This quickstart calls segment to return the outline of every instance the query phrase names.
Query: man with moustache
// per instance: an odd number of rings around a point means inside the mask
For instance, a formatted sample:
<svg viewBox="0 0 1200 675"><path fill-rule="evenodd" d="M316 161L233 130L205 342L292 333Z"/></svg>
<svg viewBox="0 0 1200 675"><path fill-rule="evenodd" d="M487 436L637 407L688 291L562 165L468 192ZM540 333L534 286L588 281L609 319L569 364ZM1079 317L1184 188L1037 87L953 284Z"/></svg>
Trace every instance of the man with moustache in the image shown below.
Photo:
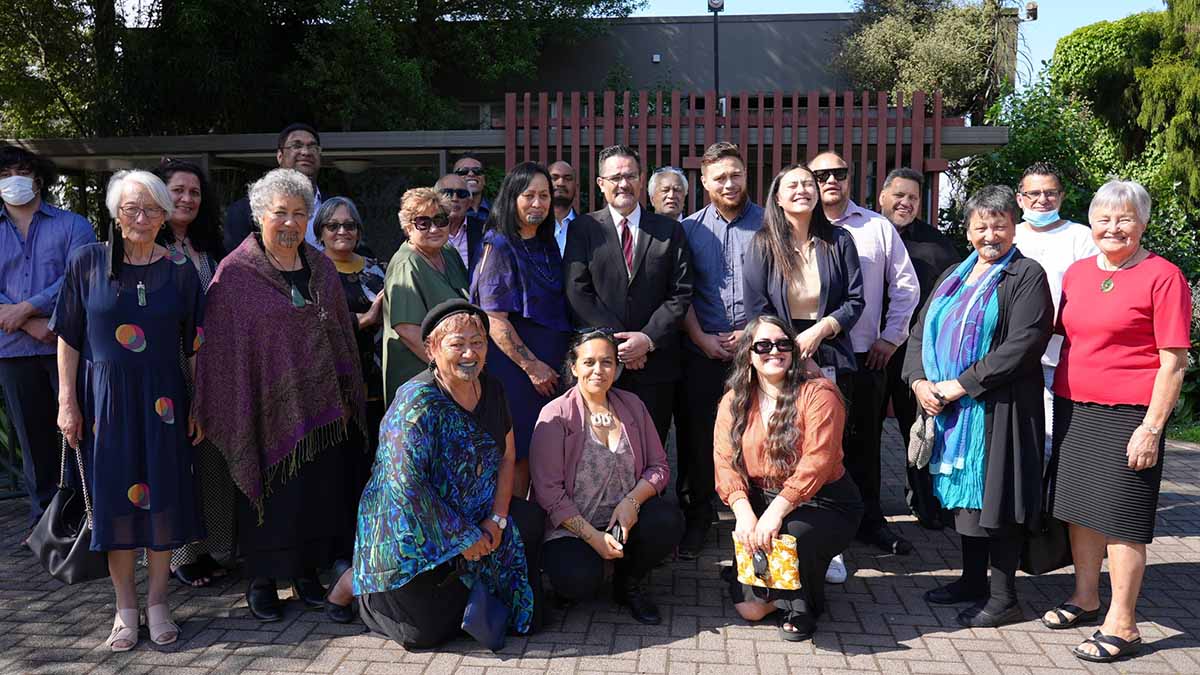
<svg viewBox="0 0 1200 675"><path fill-rule="evenodd" d="M1050 289L1056 317L1062 293L1062 281L1068 267L1077 260L1100 254L1091 235L1091 228L1060 217L1059 210L1064 194L1063 184L1058 169L1047 162L1036 162L1025 170L1017 188L1017 201L1023 212L1023 218L1016 228L1014 244L1022 254L1037 261L1044 269ZM1061 335L1053 335L1041 359L1045 384L1044 397L1046 421L1045 456L1048 460L1051 450L1054 396L1052 388L1063 339Z"/></svg>
<svg viewBox="0 0 1200 675"><path fill-rule="evenodd" d="M858 367L845 394L849 402L844 463L861 492L865 510L856 538L889 553L906 554L912 551L912 543L890 531L881 509L880 429L885 387L885 368L897 349L907 338L911 316L917 308L919 289L912 263L894 226L880 214L857 205L850 198L850 169L846 161L833 151L815 156L809 165L817 181L824 212L831 223L847 230L852 236L860 257L865 304L862 316L849 332Z"/></svg>
<svg viewBox="0 0 1200 675"><path fill-rule="evenodd" d="M0 386L3 390L5 409L21 448L25 488L30 499L29 526L34 525L54 496L59 475L60 447L56 426L58 382L56 359L57 337L47 326L62 286L68 258L77 248L97 241L91 225L83 216L56 207L44 201L57 178L53 163L20 147L0 146Z"/></svg>
<svg viewBox="0 0 1200 675"><path fill-rule="evenodd" d="M465 180L452 172L440 178L435 184L434 189L448 201L450 208L448 213L449 225L449 237L448 242L459 254L469 274L473 272L479 253L479 247L482 240L485 223L477 217L469 214L468 210L472 197Z"/></svg>
<svg viewBox="0 0 1200 675"><path fill-rule="evenodd" d="M882 213L897 230L912 262L919 286L919 307L923 306L943 271L961 262L961 252L949 238L919 218L923 185L923 175L907 166L891 171L886 177L879 197ZM887 363L883 410L891 403L902 437L906 442L916 417L917 403L914 395L901 376L907 344L905 340ZM942 529L940 505L933 493L932 477L927 468L908 467L905 494L910 509L922 526L932 529ZM920 330L916 323L919 312L914 312L910 325L910 330ZM880 413L881 428L885 412Z"/></svg>
<svg viewBox="0 0 1200 675"><path fill-rule="evenodd" d="M656 213L682 221L683 217L684 203L688 190L688 181L683 171L675 167L667 166L660 168L653 173L648 182L649 198Z"/></svg>
<svg viewBox="0 0 1200 675"><path fill-rule="evenodd" d="M471 202L468 208L468 214L486 222L490 213L490 204L484 194L486 183L486 177L481 159L473 153L464 153L458 158L453 166L453 173L463 178L471 195Z"/></svg>
<svg viewBox="0 0 1200 675"><path fill-rule="evenodd" d="M578 328L605 328L613 330L620 344L617 355L625 370L615 385L638 395L650 413L661 441L665 444L671 421L675 386L680 375L681 328L692 299L691 257L682 224L663 216L646 212L640 206L642 179L640 158L634 149L621 145L606 147L599 155L597 184L607 201L606 207L575 220L569 229L564 259L566 296L573 321Z"/></svg>
<svg viewBox="0 0 1200 675"><path fill-rule="evenodd" d="M701 182L711 202L682 222L692 256L693 300L684 320L683 376L676 391L676 422L678 465L676 492L686 517L686 528L678 550L679 557L686 560L696 559L703 547L715 513L712 503L715 494L713 448L713 431L727 373L738 340L747 322L744 301L742 262L754 235L763 225L763 209L747 199L745 163L736 144L721 142L710 145L700 159ZM654 174L664 181L680 178L667 170Z"/></svg>
<svg viewBox="0 0 1200 675"><path fill-rule="evenodd" d="M577 192L576 174L574 168L568 163L564 161L556 161L548 167L552 182L552 204L554 212L555 222L554 235L560 251L560 255L564 254L570 223L576 219L577 215L573 207Z"/></svg>
<svg viewBox="0 0 1200 675"><path fill-rule="evenodd" d="M278 135L276 156L278 167L294 169L305 175L312 183L315 199L305 234L306 241L320 250L324 248L312 225L322 201L322 196L316 182L321 165L321 147L319 133L311 126L304 123L294 123L284 128ZM224 246L227 251L234 251L250 233L259 231L259 227L252 217L248 198L244 197L232 203L227 209L224 224Z"/></svg>

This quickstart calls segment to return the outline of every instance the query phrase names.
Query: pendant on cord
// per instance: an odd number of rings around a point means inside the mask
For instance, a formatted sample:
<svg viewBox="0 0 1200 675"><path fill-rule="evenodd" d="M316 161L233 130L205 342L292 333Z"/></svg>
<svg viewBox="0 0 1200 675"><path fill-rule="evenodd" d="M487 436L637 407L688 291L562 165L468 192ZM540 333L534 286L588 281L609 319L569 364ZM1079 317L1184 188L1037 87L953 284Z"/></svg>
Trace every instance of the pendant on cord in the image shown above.
<svg viewBox="0 0 1200 675"><path fill-rule="evenodd" d="M295 285L291 285L291 300L294 307L299 308L303 308L307 303L303 295Z"/></svg>
<svg viewBox="0 0 1200 675"><path fill-rule="evenodd" d="M137 291L137 297L139 307L144 307L147 305L146 288L143 281L138 281L136 289Z"/></svg>
<svg viewBox="0 0 1200 675"><path fill-rule="evenodd" d="M1102 281L1100 285L1100 289L1102 293L1108 293L1114 288L1115 284L1111 277Z"/></svg>

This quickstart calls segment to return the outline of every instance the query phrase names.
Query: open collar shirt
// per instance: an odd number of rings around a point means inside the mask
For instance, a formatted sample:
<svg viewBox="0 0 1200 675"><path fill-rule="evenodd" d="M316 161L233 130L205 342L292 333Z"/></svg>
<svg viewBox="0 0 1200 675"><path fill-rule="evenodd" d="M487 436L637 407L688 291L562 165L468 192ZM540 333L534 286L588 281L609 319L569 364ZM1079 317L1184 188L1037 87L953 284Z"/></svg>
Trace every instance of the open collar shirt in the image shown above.
<svg viewBox="0 0 1200 675"><path fill-rule="evenodd" d="M764 211L760 206L747 201L740 214L731 221L727 221L712 202L683 221L683 228L692 253L693 287L692 306L703 332L712 334L723 333L744 328L747 322L744 299L743 264L753 236L762 228Z"/></svg>

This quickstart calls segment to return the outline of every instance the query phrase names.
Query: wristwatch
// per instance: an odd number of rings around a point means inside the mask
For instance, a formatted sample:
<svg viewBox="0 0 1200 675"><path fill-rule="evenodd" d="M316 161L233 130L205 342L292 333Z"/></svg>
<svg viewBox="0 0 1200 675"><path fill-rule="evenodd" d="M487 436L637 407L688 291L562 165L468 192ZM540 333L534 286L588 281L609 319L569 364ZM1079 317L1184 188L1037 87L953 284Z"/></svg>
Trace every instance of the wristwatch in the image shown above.
<svg viewBox="0 0 1200 675"><path fill-rule="evenodd" d="M490 516L490 520L497 524L500 530L503 531L507 526L508 522L508 518L494 513Z"/></svg>

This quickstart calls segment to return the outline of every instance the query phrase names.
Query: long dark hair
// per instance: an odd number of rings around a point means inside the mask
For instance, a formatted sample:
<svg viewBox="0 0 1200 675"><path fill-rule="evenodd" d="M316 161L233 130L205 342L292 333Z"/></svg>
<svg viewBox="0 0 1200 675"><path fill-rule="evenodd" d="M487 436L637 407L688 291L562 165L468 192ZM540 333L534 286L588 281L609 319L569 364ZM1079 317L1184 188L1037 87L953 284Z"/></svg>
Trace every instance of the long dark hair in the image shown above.
<svg viewBox="0 0 1200 675"><path fill-rule="evenodd" d="M753 367L750 346L758 329L764 324L770 324L782 330L789 340L795 341L796 333L790 324L773 315L762 315L749 322L737 344L737 348L725 389L732 391L731 409L732 421L729 438L733 454L732 463L745 478L746 473L742 442L749 420L749 413L759 388L757 375ZM766 457L770 475L781 480L792 473L798 460L797 446L801 437L797 422L796 400L806 377L802 362L793 351L791 363L786 372L780 395L776 400L774 410L767 424Z"/></svg>
<svg viewBox="0 0 1200 675"><path fill-rule="evenodd" d="M799 169L809 174L817 182L810 169L804 163L797 163L783 168L772 180L764 205L763 226L755 236L753 242L760 252L770 260L783 275L785 279L792 279L796 269L796 260L794 250L799 242L795 242L793 228L777 199L783 177L792 171ZM817 246L827 246L833 243L834 227L825 214L820 201L820 190L818 184L815 204L809 226L810 235L815 241Z"/></svg>
<svg viewBox="0 0 1200 675"><path fill-rule="evenodd" d="M219 198L202 168L194 163L172 159L164 159L152 172L168 184L175 173L182 171L193 174L197 178L201 193L201 201L196 217L188 227L188 236L194 248L198 251L207 253L218 261L225 255L219 212ZM175 235L169 223L156 236L157 243L164 246L175 243Z"/></svg>
<svg viewBox="0 0 1200 675"><path fill-rule="evenodd" d="M504 178L489 214L486 229L494 229L505 236L510 242L517 242L520 238L520 225L517 210L517 199L529 186L535 176L542 175L546 180L552 196L553 186L549 172L543 165L532 162L524 162L514 167ZM547 244L554 244L554 223L553 208L548 204L546 216L537 228L536 238Z"/></svg>

